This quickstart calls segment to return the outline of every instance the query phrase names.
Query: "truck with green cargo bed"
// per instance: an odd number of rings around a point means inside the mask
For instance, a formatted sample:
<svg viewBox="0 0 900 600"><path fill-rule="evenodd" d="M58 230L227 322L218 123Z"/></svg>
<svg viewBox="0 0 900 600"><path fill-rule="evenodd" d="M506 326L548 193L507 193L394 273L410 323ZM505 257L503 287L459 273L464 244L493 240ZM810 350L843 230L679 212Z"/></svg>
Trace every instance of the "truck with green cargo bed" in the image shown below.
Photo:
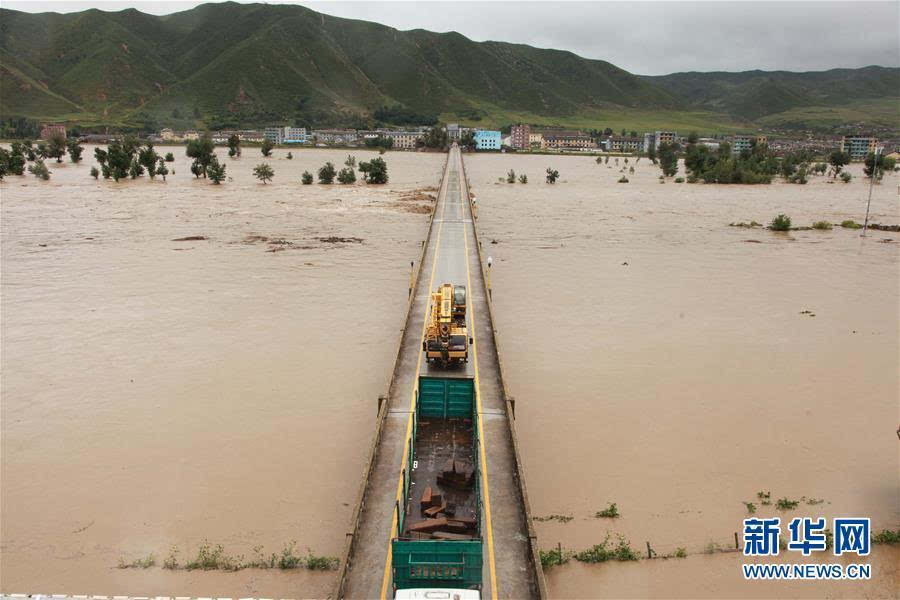
<svg viewBox="0 0 900 600"><path fill-rule="evenodd" d="M398 536L391 543L394 598L430 598L437 594L448 594L447 598L480 598L483 561L477 404L474 380L470 377L439 377L420 375L419 379L406 464L403 469L401 501L396 504Z"/></svg>

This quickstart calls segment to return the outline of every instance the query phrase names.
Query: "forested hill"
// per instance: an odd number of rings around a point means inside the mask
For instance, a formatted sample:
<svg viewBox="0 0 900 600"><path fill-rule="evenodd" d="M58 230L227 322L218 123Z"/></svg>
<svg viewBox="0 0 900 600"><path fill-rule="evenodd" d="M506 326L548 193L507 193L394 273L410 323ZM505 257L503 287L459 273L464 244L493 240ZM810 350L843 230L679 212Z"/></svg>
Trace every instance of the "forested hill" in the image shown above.
<svg viewBox="0 0 900 600"><path fill-rule="evenodd" d="M764 79L749 86L755 96L741 100L749 88L728 76L748 78L748 74L678 74L660 78L635 76L605 61L585 59L569 52L500 42L475 42L457 33L437 33L421 30L401 31L375 23L327 16L298 5L210 4L160 17L133 10L30 14L0 8L0 117L20 116L38 120L62 120L86 125L204 127L255 126L272 122L368 126L375 121L396 124L426 124L438 119L494 126L520 120L585 126L593 121L614 123L617 115L660 115L660 120L684 114L734 129L769 115L822 100L785 83L774 88ZM898 69L847 71L855 78L841 89L849 104L865 98L896 101ZM828 106L839 106L836 96Z"/></svg>

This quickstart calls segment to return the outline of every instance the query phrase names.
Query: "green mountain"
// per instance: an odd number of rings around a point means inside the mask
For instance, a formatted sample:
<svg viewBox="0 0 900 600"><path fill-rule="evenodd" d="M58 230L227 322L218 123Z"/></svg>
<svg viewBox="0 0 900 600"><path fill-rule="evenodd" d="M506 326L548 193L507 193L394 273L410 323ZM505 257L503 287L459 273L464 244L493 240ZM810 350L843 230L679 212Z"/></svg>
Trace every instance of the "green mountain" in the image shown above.
<svg viewBox="0 0 900 600"><path fill-rule="evenodd" d="M199 117L206 122L255 123L277 120L344 122L367 119L381 106L400 107L412 113L457 115L477 119L494 109L562 119L605 107L680 108L680 102L666 91L608 63L580 58L572 53L497 42L476 43L456 33L440 34L420 30L402 31L374 23L330 17L297 5L206 4L190 10L156 18L132 9L111 13L95 10L66 14L30 14L0 8L0 66L3 76L0 110L3 116L131 122Z"/></svg>
<svg viewBox="0 0 900 600"><path fill-rule="evenodd" d="M900 124L900 69L871 66L857 69L834 69L820 72L752 71L739 72L677 73L661 76L641 76L644 81L660 86L696 110L706 110L724 113L764 125L799 128L834 125L839 123L827 123L832 117L845 118L844 124L862 121L874 127L898 129Z"/></svg>
<svg viewBox="0 0 900 600"><path fill-rule="evenodd" d="M663 77L637 77L605 61L585 59L569 52L498 42L474 42L457 33L440 34L421 30L401 31L376 23L332 17L299 6L225 3L202 6L165 16L148 15L133 9L116 12L94 10L65 14L31 14L0 8L0 116L75 123L91 127L206 127L255 126L276 122L368 126L376 120L395 123L441 120L495 126L520 121L581 127L675 128L725 132L758 127L757 119L816 106L843 107L861 99L896 102L898 69L848 70L817 81L818 94L793 78L826 74L758 73L677 74Z"/></svg>

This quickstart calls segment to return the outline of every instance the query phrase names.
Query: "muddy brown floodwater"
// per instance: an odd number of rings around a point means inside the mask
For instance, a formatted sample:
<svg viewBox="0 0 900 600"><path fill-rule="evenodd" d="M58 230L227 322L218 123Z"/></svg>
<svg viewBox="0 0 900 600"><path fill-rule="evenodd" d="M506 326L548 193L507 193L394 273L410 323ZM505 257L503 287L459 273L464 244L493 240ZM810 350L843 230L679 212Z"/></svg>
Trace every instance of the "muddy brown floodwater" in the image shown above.
<svg viewBox="0 0 900 600"><path fill-rule="evenodd" d="M575 562L548 570L548 584L553 597L896 597L900 584L898 547L877 546L872 557L873 579L863 583L756 583L743 581L740 555L705 551L731 548L747 512L743 502L754 502L761 517L826 516L869 516L877 530L900 526L900 488L897 435L900 351L898 340L900 234L873 230L865 240L852 230L777 232L729 227L730 222L767 222L784 212L798 225L864 218L868 185L856 163L851 184L830 184L820 175L805 185L722 186L658 183L659 169L642 159L627 184L618 184L620 164L599 165L589 157L483 155L466 157L468 174L478 201L480 237L492 258L494 311L511 392L517 399L517 424L533 514L573 516L569 523L537 522L540 545L581 550L621 533L640 554L648 542L660 556L685 548L688 558L590 565ZM872 222L900 223L897 174L890 174L873 192ZM528 185L498 183L511 168L530 177ZM798 509L779 513L773 505L780 497L801 501ZM617 503L619 519L594 518L611 503ZM548 165L561 172L557 185L543 183ZM760 505L759 491L770 492L772 506ZM778 562L800 562L793 551Z"/></svg>
<svg viewBox="0 0 900 600"><path fill-rule="evenodd" d="M301 186L300 175L331 161L340 167L349 152L317 150L274 151L274 183L262 186L251 175L253 166L264 161L256 148L245 148L243 158L226 161L229 181L220 186L192 178L183 147L157 149L176 154L175 173L163 181L95 181L89 177L94 147L86 147L82 165L49 163L51 180L9 176L2 184L2 531L0 592L27 593L303 597L327 595L336 573L249 569L236 572L167 571L160 566L174 545L183 564L205 540L251 560L256 545L274 554L295 539L298 552L339 556L374 426L378 395L384 391L404 322L410 260L417 259L432 202L420 190L438 184L445 155L388 152L390 183L385 186ZM152 554L157 565L147 569L117 569L120 559L129 562ZM375 154L356 151L356 159L369 160Z"/></svg>

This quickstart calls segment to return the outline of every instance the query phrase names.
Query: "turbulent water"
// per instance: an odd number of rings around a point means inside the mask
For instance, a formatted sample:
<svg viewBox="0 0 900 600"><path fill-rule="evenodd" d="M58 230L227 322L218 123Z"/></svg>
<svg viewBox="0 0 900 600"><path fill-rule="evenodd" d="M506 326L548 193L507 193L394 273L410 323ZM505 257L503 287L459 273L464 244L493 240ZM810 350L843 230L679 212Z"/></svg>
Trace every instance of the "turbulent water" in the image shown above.
<svg viewBox="0 0 900 600"><path fill-rule="evenodd" d="M431 202L413 191L438 184L444 155L387 153L391 182L386 187L300 186L300 174L329 160L340 166L347 152L276 150L273 184L259 185L250 172L262 159L254 148L226 164L231 180L220 186L192 179L181 148L174 150L176 174L163 181L96 182L87 175L91 163L51 165L51 181L12 176L2 183L2 532L0 592L230 596L325 596L334 582L334 573L248 569L234 573L165 570L161 565L174 545L181 565L206 541L250 560L257 545L270 555L296 539L297 554L339 555L373 427L377 396L384 390L403 324L409 261L417 256ZM860 173L847 185L816 177L808 185L726 186L657 183L658 169L641 160L629 184L617 184L621 167L584 157L466 155L467 170L478 199L480 236L494 260L492 284L503 357L513 394L530 496L536 516L572 515L572 522L537 522L541 545L582 549L619 533L644 553L648 541L660 556L684 547L689 558L596 565L573 563L547 571L553 597L876 597L896 594L900 553L879 546L872 558L876 576L868 583L762 584L742 581L739 555L705 551L731 548L750 501L760 516L871 516L878 530L900 524L897 438L900 233L841 230L782 233L729 227L729 222L767 221L783 211L798 225L863 218L867 186ZM896 175L874 188L872 221L900 223ZM759 491L802 501L795 511L780 513L756 499ZM530 177L527 185L496 182L511 168ZM157 565L146 569L115 568L151 554ZM614 502L622 516L612 521L592 515ZM542 182L548 165L562 174L555 186Z"/></svg>
<svg viewBox="0 0 900 600"><path fill-rule="evenodd" d="M327 595L335 573L249 569L235 573L164 570L161 565L175 546L180 564L195 556L204 539L250 561L257 545L268 555L296 540L296 552L339 556L373 430L378 396L386 387L405 314L410 260L417 258L432 203L414 190L438 184L444 155L386 153L390 179L388 186L301 186L300 174L330 161L341 167L347 152L295 149L293 161L280 149L268 161L276 171L273 183L263 186L252 177L252 167L263 161L258 149L245 149L242 159L226 161L229 181L219 186L192 177L182 148L159 148L178 157L168 181L95 181L89 177L94 148L87 148L82 165L47 163L53 172L49 183L31 177L10 177L2 183L2 568L0 591L35 593L298 597ZM152 554L157 566L145 569L115 568ZM369 160L373 153L354 152L359 160Z"/></svg>
<svg viewBox="0 0 900 600"><path fill-rule="evenodd" d="M758 516L810 517L870 516L875 529L900 527L900 490L897 430L899 398L900 233L873 231L864 240L853 230L777 232L729 227L729 222L766 222L784 212L799 226L864 218L868 184L855 164L849 185L818 176L805 185L720 186L658 183L659 169L641 159L628 183L617 183L625 162L599 165L587 157L483 155L467 158L467 170L479 207L479 231L493 262L492 282L496 321L511 392L517 399L517 424L532 507L536 516L571 515L572 522L538 521L540 545L580 550L621 534L642 554L648 541L660 557L684 547L688 559L595 565L570 564L547 571L552 597L681 597L894 596L900 587L898 548L876 548L873 581L862 583L763 584L742 581L741 555L705 552L734 547L734 533L748 513L743 502L755 502ZM874 189L871 220L883 224L900 223L897 175L890 175ZM497 182L511 169L529 176L528 185ZM781 513L772 505L781 497L801 501L798 509ZM548 165L560 171L560 181L552 186L543 182ZM594 518L611 503L617 504L618 519ZM756 494L770 492L772 506L763 506ZM793 551L784 562L798 562Z"/></svg>

